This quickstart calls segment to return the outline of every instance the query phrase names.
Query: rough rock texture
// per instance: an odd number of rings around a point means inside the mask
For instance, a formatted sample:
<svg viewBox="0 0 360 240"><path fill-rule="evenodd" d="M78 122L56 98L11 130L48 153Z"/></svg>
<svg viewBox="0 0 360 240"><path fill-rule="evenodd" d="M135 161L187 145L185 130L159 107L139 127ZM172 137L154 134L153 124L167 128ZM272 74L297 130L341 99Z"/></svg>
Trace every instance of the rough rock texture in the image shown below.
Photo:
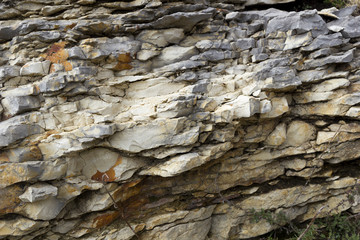
<svg viewBox="0 0 360 240"><path fill-rule="evenodd" d="M245 5L278 3L290 1L176 1L144 0L122 1L70 0L20 0L0 2L0 114L0 239L90 239L94 240L129 239L192 239L196 240L247 239L264 234L278 227L263 219L255 224L252 211L268 210L275 214L282 212L290 220L302 222L312 218L321 206L328 206L320 215L348 210L360 212L359 195L350 200L347 193L358 184L360 148L360 43L359 17L351 16L353 9L342 11L333 20L315 10L288 12L272 9L260 11L243 11Z"/></svg>

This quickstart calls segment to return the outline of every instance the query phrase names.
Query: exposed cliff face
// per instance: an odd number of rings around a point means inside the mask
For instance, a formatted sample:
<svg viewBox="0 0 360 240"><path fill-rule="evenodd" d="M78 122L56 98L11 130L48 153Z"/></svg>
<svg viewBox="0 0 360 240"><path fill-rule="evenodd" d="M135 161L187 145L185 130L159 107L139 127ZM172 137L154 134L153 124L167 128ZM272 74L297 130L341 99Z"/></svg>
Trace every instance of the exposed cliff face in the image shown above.
<svg viewBox="0 0 360 240"><path fill-rule="evenodd" d="M0 59L1 105L2 120L0 124L0 238L11 239L154 239L246 239L266 233L280 226L271 224L264 219L257 223L251 222L253 211L264 209L284 213L289 220L304 221L312 218L321 206L327 206L318 217L349 209L359 213L358 197L349 198L349 192L357 183L360 173L357 159L360 155L360 92L360 58L359 53L360 17L352 17L353 7L321 16L316 10L300 12L286 12L274 9L259 11L243 11L244 5L256 4L260 1L211 1L200 4L196 1L162 1L138 0L127 2L86 0L72 1L3 1L0 6Z"/></svg>

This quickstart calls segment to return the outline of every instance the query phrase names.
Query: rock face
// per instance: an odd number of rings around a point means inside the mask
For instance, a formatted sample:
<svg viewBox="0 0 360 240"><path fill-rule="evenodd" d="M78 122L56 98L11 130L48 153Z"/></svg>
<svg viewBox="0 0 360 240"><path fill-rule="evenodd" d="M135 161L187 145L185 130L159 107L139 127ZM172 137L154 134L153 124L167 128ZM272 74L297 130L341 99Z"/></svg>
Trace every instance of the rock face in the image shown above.
<svg viewBox="0 0 360 240"><path fill-rule="evenodd" d="M91 239L96 240L129 239L186 239L206 240L247 239L259 236L281 226L262 219L256 223L252 221L254 211L269 211L275 215L281 213L290 221L301 222L311 219L320 207L327 206L318 217L323 217L327 214L349 210L355 213L360 211L359 201L350 200L349 193L359 183L360 131L360 83L359 18L351 15L354 8L339 11L333 21L315 10L288 12L272 9L257 11L244 11L245 5L285 3L290 1L255 0L251 1L162 1L158 0L110 1L85 0L31 1L19 0L0 3L0 215L0 239Z"/></svg>

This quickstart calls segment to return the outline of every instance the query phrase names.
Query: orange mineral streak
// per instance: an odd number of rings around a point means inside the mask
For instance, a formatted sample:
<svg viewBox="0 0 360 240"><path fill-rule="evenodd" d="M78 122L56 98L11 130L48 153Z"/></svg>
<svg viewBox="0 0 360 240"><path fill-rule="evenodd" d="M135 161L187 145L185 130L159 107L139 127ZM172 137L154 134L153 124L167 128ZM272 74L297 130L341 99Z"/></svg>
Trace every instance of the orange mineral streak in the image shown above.
<svg viewBox="0 0 360 240"><path fill-rule="evenodd" d="M72 66L70 62L67 61L67 60L69 56L67 50L65 49L64 48L67 43L68 42L62 41L61 42L55 43L49 48L45 54L43 54L39 55L47 60L49 60L54 64L62 64L64 67L66 72L72 70ZM50 71L50 72L54 72L55 71L53 66L51 66Z"/></svg>
<svg viewBox="0 0 360 240"><path fill-rule="evenodd" d="M1 153L0 156L0 163L10 162L8 161L10 161L6 153Z"/></svg>
<svg viewBox="0 0 360 240"><path fill-rule="evenodd" d="M21 200L17 197L20 196L24 191L24 189L19 185L14 185L1 189L0 190L1 201L0 202L0 216L4 214L13 213L15 208L21 203Z"/></svg>
<svg viewBox="0 0 360 240"><path fill-rule="evenodd" d="M122 202L140 193L142 189L142 184L138 184L142 181L142 179L138 179L140 180L137 180L123 184L120 188L116 189L113 194L114 199L116 199Z"/></svg>
<svg viewBox="0 0 360 240"><path fill-rule="evenodd" d="M90 178L93 180L101 182L112 182L116 180L116 174L114 168L122 163L122 158L119 156L116 162L110 169L105 172L101 172L97 170L97 172Z"/></svg>
<svg viewBox="0 0 360 240"><path fill-rule="evenodd" d="M72 23L72 24L65 26L64 31L66 31L73 28L78 24L76 23Z"/></svg>
<svg viewBox="0 0 360 240"><path fill-rule="evenodd" d="M120 211L114 211L116 212L109 213L102 215L101 215L97 217L93 220L93 224L94 228L98 228L97 229L110 224L111 223L119 217L120 217L121 213Z"/></svg>
<svg viewBox="0 0 360 240"><path fill-rule="evenodd" d="M116 66L115 65L114 70L120 71L124 70L128 70L132 69L132 66L130 64L132 60L130 53L127 53L123 54L119 54L118 59L117 57L118 62Z"/></svg>

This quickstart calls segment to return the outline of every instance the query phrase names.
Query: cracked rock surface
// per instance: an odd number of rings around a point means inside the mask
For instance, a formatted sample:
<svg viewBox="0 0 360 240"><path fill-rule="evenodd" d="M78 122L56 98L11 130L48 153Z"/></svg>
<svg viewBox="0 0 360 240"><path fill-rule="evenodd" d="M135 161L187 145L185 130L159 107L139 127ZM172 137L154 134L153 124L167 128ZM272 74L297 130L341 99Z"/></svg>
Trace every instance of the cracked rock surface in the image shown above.
<svg viewBox="0 0 360 240"><path fill-rule="evenodd" d="M131 1L63 0L21 0L0 2L0 239L37 239L146 240L183 239L206 240L249 239L269 232L281 226L271 224L263 219L255 223L251 212L263 210L285 214L287 219L302 222L311 219L320 207L327 206L321 214L347 211L360 212L359 195L349 199L348 193L359 183L360 171L360 93L360 18L352 15L354 8L343 9L327 16L314 10L288 12L270 8L266 10L245 10L246 5L286 3L290 0L186 1L135 0Z"/></svg>

